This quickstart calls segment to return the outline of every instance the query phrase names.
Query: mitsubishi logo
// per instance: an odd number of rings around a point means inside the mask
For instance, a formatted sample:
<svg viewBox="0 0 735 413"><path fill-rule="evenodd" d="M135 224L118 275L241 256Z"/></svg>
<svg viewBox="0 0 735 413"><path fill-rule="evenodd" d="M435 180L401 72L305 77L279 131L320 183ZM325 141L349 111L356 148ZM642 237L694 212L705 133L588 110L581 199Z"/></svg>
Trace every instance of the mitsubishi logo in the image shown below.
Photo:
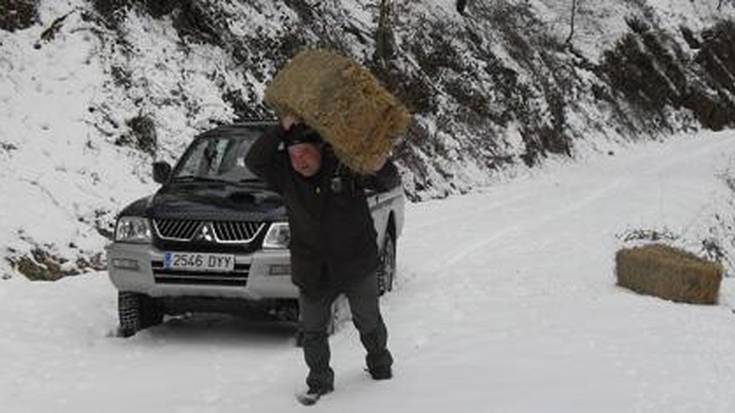
<svg viewBox="0 0 735 413"><path fill-rule="evenodd" d="M211 223L207 222L201 226L198 234L196 236L196 240L200 241L213 242L215 241L214 231Z"/></svg>

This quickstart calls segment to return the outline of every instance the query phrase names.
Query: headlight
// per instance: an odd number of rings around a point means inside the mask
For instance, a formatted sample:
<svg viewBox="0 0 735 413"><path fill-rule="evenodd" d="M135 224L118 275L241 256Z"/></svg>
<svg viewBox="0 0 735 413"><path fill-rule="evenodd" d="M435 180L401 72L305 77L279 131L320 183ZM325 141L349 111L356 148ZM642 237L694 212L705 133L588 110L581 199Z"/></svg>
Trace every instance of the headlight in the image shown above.
<svg viewBox="0 0 735 413"><path fill-rule="evenodd" d="M115 234L115 241L120 242L143 243L147 243L151 242L151 231L148 219L141 217L121 217L118 221Z"/></svg>
<svg viewBox="0 0 735 413"><path fill-rule="evenodd" d="M272 223L263 241L263 248L278 249L287 249L290 241L290 229L288 223Z"/></svg>

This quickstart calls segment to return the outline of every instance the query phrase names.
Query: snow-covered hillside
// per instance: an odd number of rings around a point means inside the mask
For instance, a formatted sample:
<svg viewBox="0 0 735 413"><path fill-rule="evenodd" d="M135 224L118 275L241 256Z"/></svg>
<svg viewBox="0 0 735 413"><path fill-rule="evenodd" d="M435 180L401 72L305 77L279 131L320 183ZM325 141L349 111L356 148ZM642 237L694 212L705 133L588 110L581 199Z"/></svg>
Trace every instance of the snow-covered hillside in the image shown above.
<svg viewBox="0 0 735 413"><path fill-rule="evenodd" d="M0 15L0 194L0 270L5 278L18 272L47 279L104 267L103 247L111 233L115 215L125 204L154 191L150 168L153 160L174 160L197 132L238 118L270 115L262 100L264 86L282 64L304 46L332 47L364 63L413 109L417 123L396 151L408 196L416 201L463 193L557 156L576 157L589 150L613 151L631 141L663 138L678 131L727 126L735 121L735 86L726 81L735 71L732 46L734 8L728 3L717 11L715 1L664 0L580 1L571 47L563 45L568 33L569 3L561 0L510 0L470 1L464 15L457 13L453 1L392 1L381 48L375 43L380 3L372 0L328 1L286 0L184 0L12 0L8 5L26 5L17 22Z"/></svg>
<svg viewBox="0 0 735 413"><path fill-rule="evenodd" d="M344 411L653 412L732 412L735 407L734 332L735 278L724 279L718 306L691 306L640 296L615 286L612 259L617 248L642 242L653 233L735 270L735 134L701 129L735 127L735 5L731 2L676 0L579 1L574 35L567 45L571 0L472 0L461 15L452 1L391 1L382 38L378 34L379 1L370 0L12 0L0 2L0 320L0 412L196 412L289 411L298 408L291 395L303 387L304 368L300 351L293 346L293 326L210 315L178 317L129 339L116 338L116 294L104 271L103 245L109 241L117 211L156 189L150 173L153 160L174 161L195 134L219 123L271 114L262 103L263 90L277 69L303 46L335 48L366 65L414 110L416 122L396 153L410 199L425 201L407 206L405 233L399 243L399 270L397 290L382 299L396 361L396 377L388 382L373 383L364 372L358 334L347 324L332 339L338 390L319 404L324 411ZM82 273L53 283L34 283L19 275L52 278Z"/></svg>
<svg viewBox="0 0 735 413"><path fill-rule="evenodd" d="M557 162L467 196L409 205L404 235L399 241L399 271L396 290L383 298L383 310L396 360L394 380L374 383L363 370L362 350L354 327L345 324L331 340L337 389L317 406L320 411L339 412L685 412L730 413L735 407L733 390L735 278L725 278L717 307L677 304L636 294L615 286L613 256L630 228L666 228L695 240L709 226L709 219L732 194L725 179L735 169L735 134L721 131L622 149L615 156L597 155L575 164ZM11 413L60 412L281 412L302 410L292 396L303 387L305 371L300 350L293 346L292 327L211 315L170 318L162 325L127 339L114 337L116 322L114 289L103 272L65 278L55 283L33 283L18 277L0 282L0 410Z"/></svg>

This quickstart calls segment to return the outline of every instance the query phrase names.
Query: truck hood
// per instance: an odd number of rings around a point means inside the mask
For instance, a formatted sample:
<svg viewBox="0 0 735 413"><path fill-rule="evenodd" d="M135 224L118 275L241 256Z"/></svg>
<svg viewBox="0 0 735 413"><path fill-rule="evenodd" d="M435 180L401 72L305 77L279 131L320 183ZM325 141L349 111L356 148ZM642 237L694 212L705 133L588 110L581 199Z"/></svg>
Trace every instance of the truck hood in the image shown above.
<svg viewBox="0 0 735 413"><path fill-rule="evenodd" d="M174 219L186 219L232 221L271 221L286 220L286 211L281 196L274 192L258 186L244 186L232 184L210 183L184 183L163 186L154 196L136 201L123 211L124 215L139 215L153 218Z"/></svg>

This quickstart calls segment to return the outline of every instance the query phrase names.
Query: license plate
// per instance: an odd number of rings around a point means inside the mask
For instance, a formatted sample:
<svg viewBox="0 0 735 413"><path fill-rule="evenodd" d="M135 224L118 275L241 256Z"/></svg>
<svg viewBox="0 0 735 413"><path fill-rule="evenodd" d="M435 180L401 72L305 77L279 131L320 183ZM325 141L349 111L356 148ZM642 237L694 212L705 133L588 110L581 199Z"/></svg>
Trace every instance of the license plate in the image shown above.
<svg viewBox="0 0 735 413"><path fill-rule="evenodd" d="M235 256L231 254L193 253L174 252L164 252L164 269L183 270L210 271L234 271Z"/></svg>

